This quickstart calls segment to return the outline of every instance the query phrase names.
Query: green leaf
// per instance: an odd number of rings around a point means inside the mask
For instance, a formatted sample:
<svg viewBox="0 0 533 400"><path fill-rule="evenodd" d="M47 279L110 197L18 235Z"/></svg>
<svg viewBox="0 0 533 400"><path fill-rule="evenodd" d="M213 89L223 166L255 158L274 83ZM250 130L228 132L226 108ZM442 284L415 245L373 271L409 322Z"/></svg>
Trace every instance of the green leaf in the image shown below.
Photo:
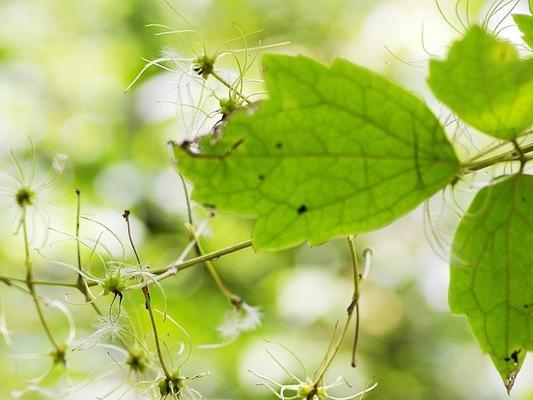
<svg viewBox="0 0 533 400"><path fill-rule="evenodd" d="M533 48L533 16L524 14L513 14L513 18L518 27L523 34L523 39L532 50Z"/></svg>
<svg viewBox="0 0 533 400"><path fill-rule="evenodd" d="M453 44L445 61L431 60L430 65L430 74L428 82L436 97L466 122L481 131L504 140L513 140L533 124L533 59L520 59L516 48L507 41L500 40L477 26L472 26L463 39Z"/></svg>
<svg viewBox="0 0 533 400"><path fill-rule="evenodd" d="M533 175L515 175L493 186L484 188L478 193L459 226L452 247L452 262L449 301L452 312L466 315L471 328L484 351L489 353L509 392L528 351L533 349Z"/></svg>
<svg viewBox="0 0 533 400"><path fill-rule="evenodd" d="M377 74L343 60L337 60L328 68L308 58L270 55L263 57L264 75L270 100L264 101L254 115L242 111L231 117L220 140L213 144L210 136L201 141L199 156L181 147L176 147L175 153L180 171L194 184L193 199L223 211L258 218L253 234L254 246L261 249L275 250L298 245L305 241L316 244L344 235L365 232L384 226L412 209L452 180L458 172L459 164L439 122L421 100Z"/></svg>

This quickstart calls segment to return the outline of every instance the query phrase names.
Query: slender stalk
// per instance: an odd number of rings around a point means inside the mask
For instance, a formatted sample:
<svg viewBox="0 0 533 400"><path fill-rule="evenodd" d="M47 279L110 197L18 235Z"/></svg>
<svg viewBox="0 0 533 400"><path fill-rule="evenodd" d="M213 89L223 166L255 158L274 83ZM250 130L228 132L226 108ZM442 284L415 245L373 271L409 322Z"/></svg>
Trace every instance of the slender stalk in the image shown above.
<svg viewBox="0 0 533 400"><path fill-rule="evenodd" d="M81 199L81 193L79 189L76 189L77 200L76 223L76 242L77 264L79 272L77 279L76 286L79 291L83 294L87 303L91 304L92 307L98 315L102 315L101 311L97 305L94 301L94 299L89 290L86 279L84 277L84 273L81 260L80 239L79 237L80 231Z"/></svg>
<svg viewBox="0 0 533 400"><path fill-rule="evenodd" d="M220 291L232 305L238 308L242 305L243 301L241 297L233 293L227 288L210 260L206 260L205 263L209 273ZM181 179L185 197L188 215L188 220L190 227L190 238L191 242L194 242L194 249L197 257L201 257L204 253L200 243L200 238L194 230L194 224L188 192L185 181L182 175L178 172Z"/></svg>
<svg viewBox="0 0 533 400"><path fill-rule="evenodd" d="M220 75L217 72L213 71L209 73L212 76L238 96L249 105L250 103L251 105L251 101L239 91L236 89Z"/></svg>
<svg viewBox="0 0 533 400"><path fill-rule="evenodd" d="M162 352L156 323L151 305L151 298L148 285L144 275L140 274L143 282L142 290L145 300L145 307L147 310L149 315L151 326L154 336L154 338L157 354L166 379L169 381L173 378L165 363ZM127 226L128 238L138 264L139 268L142 269L141 261L134 244L131 232L130 219L129 221L130 210L125 210L123 214L123 218L125 219Z"/></svg>
<svg viewBox="0 0 533 400"><path fill-rule="evenodd" d="M533 152L533 142L523 147L518 146L514 141L514 149L482 160L470 162L466 162L463 166L464 172L466 174L478 171L487 168L491 167L499 163L513 161L520 161L524 165L526 161L530 161L533 157L528 157L528 154Z"/></svg>
<svg viewBox="0 0 533 400"><path fill-rule="evenodd" d="M331 365L335 358L339 350L342 343L347 332L352 318L353 310L350 312L348 312L347 317L343 325L342 329L338 338L332 351L327 358L318 374L313 383L313 388L317 389L322 381L325 374ZM313 397L309 397L310 399Z"/></svg>
<svg viewBox="0 0 533 400"><path fill-rule="evenodd" d="M178 171L178 175L180 179L184 193L184 197L186 202L187 213L188 221L192 227L193 223L192 210L188 192L187 185L184 178L182 174Z"/></svg>
<svg viewBox="0 0 533 400"><path fill-rule="evenodd" d="M354 339L352 349L352 357L351 366L355 368L356 366L356 353L358 341L359 333L360 316L359 311L359 301L360 291L359 286L360 276L358 270L357 256L355 247L353 237L348 237L348 242L352 264L353 270L353 274L354 292L352 297L352 301L348 309L348 314L352 314L355 308L355 328Z"/></svg>
<svg viewBox="0 0 533 400"><path fill-rule="evenodd" d="M209 260L217 259L223 256L252 246L252 240L247 240L206 254L187 260L183 261L179 261L162 268L152 270L151 272L158 275L166 272L171 269L175 269L177 273L182 270L186 269L195 265L203 263Z"/></svg>
<svg viewBox="0 0 533 400"><path fill-rule="evenodd" d="M32 280L33 285L51 286L70 287L77 288L77 284L75 283L58 281L36 280ZM28 281L23 278L11 277L0 275L0 280L8 285L12 282L20 282L25 283Z"/></svg>
<svg viewBox="0 0 533 400"><path fill-rule="evenodd" d="M91 296L87 282L85 278L81 260L81 254L79 237L80 229L81 205L81 193L79 189L76 189L77 201L76 224L76 247L78 268L79 272L78 277L76 284L72 284L72 286L77 288L84 296L87 303L91 305L97 315L101 317L103 313L95 302L93 296ZM132 354L132 349L128 344L123 338L119 336L118 339L120 343L129 354Z"/></svg>
<svg viewBox="0 0 533 400"><path fill-rule="evenodd" d="M194 266L199 265L209 260L215 260L225 255L233 253L252 246L252 240L247 240L230 246L196 257L183 261L179 261L172 263L165 267L154 269L151 272L156 275L162 276L165 278L176 275L176 273ZM34 280L31 282L35 285L51 286L72 287L77 288L77 284L70 282L39 280ZM9 285L11 281L16 282L21 282L26 283L26 279L11 277L0 275L0 281L1 281ZM97 285L98 283L94 281L87 282L87 286L92 287ZM156 277L154 280L158 281L163 280Z"/></svg>
<svg viewBox="0 0 533 400"><path fill-rule="evenodd" d="M234 293L225 285L213 264L210 260L206 260L205 263L209 273L211 276L217 287L228 301L229 303L238 308L242 305L243 301L242 298ZM203 253L203 250L197 238L196 241L200 257Z"/></svg>
<svg viewBox="0 0 533 400"><path fill-rule="evenodd" d="M353 241L353 237L349 236L347 239L350 252L353 274L354 290L351 302L347 309L347 315L339 336L332 350L326 359L321 369L318 373L313 383L313 388L315 392L317 391L319 386L323 379L325 374L334 360L340 348L348 330L354 311L356 311L357 320L356 325L356 329L354 343L352 351L352 366L355 366L355 353L357 342L359 322L358 323L359 318L358 303L360 291L359 285L360 277L358 271L357 255ZM311 397L307 397L311 400L316 393L310 393Z"/></svg>
<svg viewBox="0 0 533 400"><path fill-rule="evenodd" d="M518 154L518 159L520 162L520 171L518 172L522 173L528 160L528 159L525 154L524 149L522 149L516 139L514 140L513 141L513 145L515 149Z"/></svg>
<svg viewBox="0 0 533 400"><path fill-rule="evenodd" d="M45 318L37 295L35 291L33 279L33 275L32 262L29 249L29 240L27 226L27 210L26 205L21 205L22 214L21 221L23 232L26 274L26 283L29 293L33 300L39 319L48 339L59 355L62 350L55 340Z"/></svg>

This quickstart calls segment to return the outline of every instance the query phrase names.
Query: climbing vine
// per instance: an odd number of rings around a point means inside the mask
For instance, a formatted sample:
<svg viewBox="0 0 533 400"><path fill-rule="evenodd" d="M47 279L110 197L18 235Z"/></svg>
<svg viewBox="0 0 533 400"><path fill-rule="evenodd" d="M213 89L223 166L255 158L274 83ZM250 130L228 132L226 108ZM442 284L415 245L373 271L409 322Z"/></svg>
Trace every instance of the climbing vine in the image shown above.
<svg viewBox="0 0 533 400"><path fill-rule="evenodd" d="M188 213L187 233L189 242L178 259L165 266L147 266L135 244L130 210L122 213L133 260L108 258L98 238L88 242L80 237L83 224L97 224L110 233L106 225L82 215L82 188L75 190L77 202L74 233L76 265L57 262L75 273L74 281L42 281L34 277L33 259L41 254L32 248L28 232L28 213L37 203L40 190L13 154L17 185L10 193L15 204L24 258L24 277L0 276L1 282L32 297L34 312L49 343L53 367L67 367L72 350L87 351L94 346L107 343L119 349L122 358L117 361L136 377L132 385L151 398L203 398L189 383L205 376L205 371L186 376L184 370L193 352L190 339L178 318L154 306L153 296L167 297L163 289L166 279L179 279L183 270L203 265L231 308L219 330L225 342L238 340L239 333L260 328L261 311L234 292L214 264L218 258L251 247L257 252L276 252L305 244L314 246L335 240L345 240L352 267L353 295L346 303L346 313L314 373L299 378L272 355L272 359L286 372L292 383L280 383L254 372L260 383L280 399L338 399L330 390L345 383L342 378L326 383L325 376L347 338L350 326L355 326L351 365L356 368L359 325L359 303L373 258L370 250L357 254L355 238L395 222L440 191L451 188L483 169L505 164L508 172L497 175L478 192L458 226L451 249L449 302L452 313L465 315L475 338L491 358L509 393L527 355L533 348L533 181L528 164L533 158L532 128L533 120L533 59L531 55L532 15L518 14L513 17L528 47L521 49L489 29L486 23L465 25L445 56L430 60L427 81L435 97L461 122L494 139L494 145L462 161L443 123L419 97L381 75L343 59L337 59L328 66L308 57L267 54L261 58L265 94L246 91L245 77L255 58L238 65L237 78L230 79L218 70L218 61L237 52L230 50L183 59L170 55L149 62L128 89L152 66L170 69L217 100L219 108L200 125L217 117L204 134L195 134L181 142L171 142L173 163L185 190ZM207 222L197 222L190 202L202 205L208 212L207 220L219 212L255 221L251 239L207 253L201 241ZM77 290L97 318L96 332L81 341L76 337L74 317L63 303L40 295L40 286L62 286ZM123 301L135 293L142 295L140 306L150 322L150 332L137 332L124 316ZM65 338L50 329L46 306L61 310L70 328ZM169 324L185 345L175 350L160 330ZM360 399L376 388L378 382L370 382L343 399ZM59 160L55 160L51 175L60 174ZM223 88L223 97L211 87L212 82ZM100 269L90 268L96 259ZM105 310L102 306L102 298L108 298ZM27 388L31 392L42 380ZM276 47L264 46L247 52ZM189 198L187 182L193 187Z"/></svg>

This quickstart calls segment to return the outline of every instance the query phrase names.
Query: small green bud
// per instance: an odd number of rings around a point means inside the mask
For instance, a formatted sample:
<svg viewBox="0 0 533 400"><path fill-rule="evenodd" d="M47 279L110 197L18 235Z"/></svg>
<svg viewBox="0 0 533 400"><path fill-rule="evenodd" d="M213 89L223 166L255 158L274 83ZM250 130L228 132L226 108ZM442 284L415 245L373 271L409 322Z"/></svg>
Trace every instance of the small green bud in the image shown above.
<svg viewBox="0 0 533 400"><path fill-rule="evenodd" d="M63 344L58 347L58 348L51 351L50 351L49 355L52 357L54 366L55 365L57 364L61 364L65 365L66 363L66 359L67 345Z"/></svg>
<svg viewBox="0 0 533 400"><path fill-rule="evenodd" d="M128 358L126 359L126 363L132 371L143 373L148 365L148 360L143 351L143 350L136 348L131 351L128 355Z"/></svg>
<svg viewBox="0 0 533 400"><path fill-rule="evenodd" d="M123 278L119 273L116 273L106 278L103 287L104 291L104 295L111 293L117 295L121 295L125 289L126 285Z"/></svg>
<svg viewBox="0 0 533 400"><path fill-rule="evenodd" d="M326 396L325 389L323 388L317 387L319 388L313 388L312 384L309 383L307 384L299 387L298 391L298 395L302 397L303 398L308 398L310 394L311 395L317 396L318 400L322 400L326 399Z"/></svg>
<svg viewBox="0 0 533 400"><path fill-rule="evenodd" d="M158 384L159 391L162 396L166 396L170 394L179 394L181 390L185 387L185 384L180 376L179 371L175 371L172 375L170 379L166 378L161 379Z"/></svg>
<svg viewBox="0 0 533 400"><path fill-rule="evenodd" d="M196 59L196 60L193 64L193 71L200 75L205 79L207 79L214 69L215 58L210 57L205 55Z"/></svg>
<svg viewBox="0 0 533 400"><path fill-rule="evenodd" d="M159 381L158 386L160 393L163 396L170 394L170 387L168 383L167 379L163 379Z"/></svg>
<svg viewBox="0 0 533 400"><path fill-rule="evenodd" d="M33 205L35 200L35 192L28 188L24 187L22 187L17 191L15 195L17 204L21 207L24 207Z"/></svg>
<svg viewBox="0 0 533 400"><path fill-rule="evenodd" d="M302 397L304 397L308 395L311 391L311 390L310 386L306 386L308 385L304 386L301 386L298 390L298 395Z"/></svg>
<svg viewBox="0 0 533 400"><path fill-rule="evenodd" d="M222 117L226 117L236 110L238 108L238 104L236 100L234 98L230 97L231 98L224 99L220 99L219 103L220 105L220 113L224 116Z"/></svg>

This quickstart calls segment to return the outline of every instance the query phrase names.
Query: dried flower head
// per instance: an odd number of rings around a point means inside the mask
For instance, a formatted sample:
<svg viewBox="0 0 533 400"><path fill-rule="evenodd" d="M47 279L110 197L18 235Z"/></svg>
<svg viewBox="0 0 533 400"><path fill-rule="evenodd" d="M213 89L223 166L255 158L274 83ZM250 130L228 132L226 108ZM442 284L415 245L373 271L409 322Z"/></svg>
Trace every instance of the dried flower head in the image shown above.
<svg viewBox="0 0 533 400"><path fill-rule="evenodd" d="M222 323L218 326L217 331L225 340L230 341L235 339L243 332L254 330L261 325L261 313L258 307L251 306L244 302L242 302L239 306L233 307L226 314Z"/></svg>
<svg viewBox="0 0 533 400"><path fill-rule="evenodd" d="M267 348L267 352L273 360L287 375L292 381L292 383L285 384L274 380L258 373L250 371L253 375L257 377L262 381L258 385L266 387L280 399L284 400L288 399L313 400L351 400L362 399L365 395L376 387L377 383L371 383L363 390L347 396L341 397L332 394L330 390L346 384L350 389L351 387L342 375L329 384L324 384L322 380L314 378L308 375L307 369L299 358L291 350L281 344L280 346L285 350L296 360L306 375L306 379L301 379L284 365Z"/></svg>
<svg viewBox="0 0 533 400"><path fill-rule="evenodd" d="M12 172L6 171L0 174L0 196L4 197L7 201L6 208L14 209L13 214L7 213L2 216L9 216L2 230L8 231L12 229L14 224L18 228L24 216L31 225L31 235L34 240L36 236L43 239L41 244L44 244L50 224L49 217L43 207L44 200L42 194L47 189L55 184L61 177L65 168L67 157L61 154L55 156L52 161L50 168L40 179L35 179L39 174L37 167L36 158L32 143L31 149L32 159L30 168L23 168L23 165L11 151L10 156L14 169ZM39 228L39 235L37 235L37 228Z"/></svg>

